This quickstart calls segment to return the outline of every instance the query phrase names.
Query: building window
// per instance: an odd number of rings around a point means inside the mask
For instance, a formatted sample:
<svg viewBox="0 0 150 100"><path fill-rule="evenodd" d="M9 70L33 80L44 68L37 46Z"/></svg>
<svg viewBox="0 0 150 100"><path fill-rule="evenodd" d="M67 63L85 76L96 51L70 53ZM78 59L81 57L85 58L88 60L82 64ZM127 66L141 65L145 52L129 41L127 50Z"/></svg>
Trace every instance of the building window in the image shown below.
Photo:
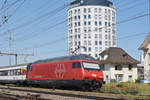
<svg viewBox="0 0 150 100"><path fill-rule="evenodd" d="M91 11L90 7L89 9L88 7L88 13L92 12Z"/></svg>
<svg viewBox="0 0 150 100"><path fill-rule="evenodd" d="M82 32L81 31L79 27L78 29L78 33Z"/></svg>
<svg viewBox="0 0 150 100"><path fill-rule="evenodd" d="M77 43L75 40L75 45L76 47Z"/></svg>
<svg viewBox="0 0 150 100"><path fill-rule="evenodd" d="M122 67L118 66L115 66L115 70L122 70Z"/></svg>
<svg viewBox="0 0 150 100"><path fill-rule="evenodd" d="M78 39L80 39L80 35L78 35Z"/></svg>
<svg viewBox="0 0 150 100"><path fill-rule="evenodd" d="M91 41L88 41L88 45L91 45Z"/></svg>
<svg viewBox="0 0 150 100"><path fill-rule="evenodd" d="M108 46L108 42L106 40L105 42L105 46Z"/></svg>
<svg viewBox="0 0 150 100"><path fill-rule="evenodd" d="M119 82L123 81L123 75L121 74L118 75L118 80Z"/></svg>
<svg viewBox="0 0 150 100"><path fill-rule="evenodd" d="M97 19L97 15L96 14L94 18Z"/></svg>
<svg viewBox="0 0 150 100"><path fill-rule="evenodd" d="M98 38L98 34L95 34L95 38Z"/></svg>
<svg viewBox="0 0 150 100"><path fill-rule="evenodd" d="M96 26L95 30L97 33L98 30Z"/></svg>
<svg viewBox="0 0 150 100"><path fill-rule="evenodd" d="M75 39L77 39L77 35L75 35Z"/></svg>
<svg viewBox="0 0 150 100"><path fill-rule="evenodd" d="M84 28L84 32L87 32L86 28L85 30Z"/></svg>
<svg viewBox="0 0 150 100"><path fill-rule="evenodd" d="M78 43L78 46L80 46L80 40Z"/></svg>
<svg viewBox="0 0 150 100"><path fill-rule="evenodd" d="M105 37L106 41L108 39L108 35L106 33Z"/></svg>
<svg viewBox="0 0 150 100"><path fill-rule="evenodd" d="M95 7L94 12L97 13L97 8L96 9Z"/></svg>
<svg viewBox="0 0 150 100"><path fill-rule="evenodd" d="M87 45L87 41L84 41L84 45Z"/></svg>
<svg viewBox="0 0 150 100"><path fill-rule="evenodd" d="M95 25L97 26L97 21L95 21Z"/></svg>
<svg viewBox="0 0 150 100"><path fill-rule="evenodd" d="M91 32L91 28L89 26L88 31L89 32Z"/></svg>
<svg viewBox="0 0 150 100"><path fill-rule="evenodd" d="M87 52L87 48L85 46L84 51L85 52Z"/></svg>
<svg viewBox="0 0 150 100"><path fill-rule="evenodd" d="M102 24L100 20L99 23L100 27Z"/></svg>
<svg viewBox="0 0 150 100"><path fill-rule="evenodd" d="M79 21L80 20L80 16L78 16Z"/></svg>
<svg viewBox="0 0 150 100"><path fill-rule="evenodd" d="M88 18L86 17L88 16L84 15L84 19Z"/></svg>
<svg viewBox="0 0 150 100"><path fill-rule="evenodd" d="M84 23L85 27L87 23L86 22L85 20Z"/></svg>
<svg viewBox="0 0 150 100"><path fill-rule="evenodd" d="M98 52L98 47L95 47L95 52Z"/></svg>
<svg viewBox="0 0 150 100"><path fill-rule="evenodd" d="M91 51L91 47L89 47L88 49L89 53Z"/></svg>
<svg viewBox="0 0 150 100"><path fill-rule="evenodd" d="M78 14L80 14L80 9L78 9Z"/></svg>
<svg viewBox="0 0 150 100"><path fill-rule="evenodd" d="M130 70L132 70L132 65L129 65L128 68Z"/></svg>
<svg viewBox="0 0 150 100"><path fill-rule="evenodd" d="M75 29L75 34L77 31L77 29Z"/></svg>
<svg viewBox="0 0 150 100"><path fill-rule="evenodd" d="M75 21L75 27L77 27L77 23Z"/></svg>
<svg viewBox="0 0 150 100"><path fill-rule="evenodd" d="M95 41L95 45L98 45L98 41Z"/></svg>
<svg viewBox="0 0 150 100"><path fill-rule="evenodd" d="M81 25L79 21L78 24L79 27Z"/></svg>
<svg viewBox="0 0 150 100"><path fill-rule="evenodd" d="M105 22L105 26L107 26L107 22Z"/></svg>
<svg viewBox="0 0 150 100"><path fill-rule="evenodd" d="M84 33L84 39L88 38L87 37L86 33L85 35Z"/></svg>
<svg viewBox="0 0 150 100"><path fill-rule="evenodd" d="M92 22L88 21L88 25L91 25L91 23Z"/></svg>
<svg viewBox="0 0 150 100"><path fill-rule="evenodd" d="M90 39L91 38L91 34L88 34L88 38Z"/></svg>
<svg viewBox="0 0 150 100"><path fill-rule="evenodd" d="M99 13L101 13L101 8L99 8Z"/></svg>
<svg viewBox="0 0 150 100"><path fill-rule="evenodd" d="M86 13L86 8L84 8L84 13Z"/></svg>
<svg viewBox="0 0 150 100"><path fill-rule="evenodd" d="M99 28L99 32L102 32L102 28Z"/></svg>
<svg viewBox="0 0 150 100"><path fill-rule="evenodd" d="M74 19L77 20L77 16L75 16Z"/></svg>
<svg viewBox="0 0 150 100"><path fill-rule="evenodd" d="M129 75L128 77L128 81L130 81L131 83L132 79L132 75Z"/></svg>
<svg viewBox="0 0 150 100"><path fill-rule="evenodd" d="M88 19L91 19L91 15L88 15Z"/></svg>
<svg viewBox="0 0 150 100"><path fill-rule="evenodd" d="M99 45L102 45L102 41L99 41Z"/></svg>
<svg viewBox="0 0 150 100"><path fill-rule="evenodd" d="M95 54L95 57L98 57L98 54Z"/></svg>
<svg viewBox="0 0 150 100"><path fill-rule="evenodd" d="M74 11L74 14L78 13L77 12L76 8Z"/></svg>

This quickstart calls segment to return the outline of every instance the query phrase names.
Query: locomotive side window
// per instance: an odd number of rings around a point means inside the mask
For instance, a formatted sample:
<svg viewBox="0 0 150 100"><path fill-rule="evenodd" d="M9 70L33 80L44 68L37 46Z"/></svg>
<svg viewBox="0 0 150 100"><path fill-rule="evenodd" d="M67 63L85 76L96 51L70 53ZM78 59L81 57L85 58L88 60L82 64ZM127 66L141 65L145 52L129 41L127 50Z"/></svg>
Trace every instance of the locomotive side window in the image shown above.
<svg viewBox="0 0 150 100"><path fill-rule="evenodd" d="M81 68L81 63L79 62L73 62L72 64L72 68Z"/></svg>

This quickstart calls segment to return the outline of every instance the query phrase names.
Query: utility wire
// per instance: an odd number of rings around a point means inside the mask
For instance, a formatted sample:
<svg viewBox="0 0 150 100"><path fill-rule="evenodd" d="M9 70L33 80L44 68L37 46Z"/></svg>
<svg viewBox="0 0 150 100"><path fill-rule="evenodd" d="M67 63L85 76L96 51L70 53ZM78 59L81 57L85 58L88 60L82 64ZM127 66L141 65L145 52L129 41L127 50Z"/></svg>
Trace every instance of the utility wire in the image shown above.
<svg viewBox="0 0 150 100"><path fill-rule="evenodd" d="M139 33L135 34L122 37L118 38L118 40L120 40L132 38L141 36L146 35L147 35L147 31L146 33ZM64 52L66 50L53 50L55 51L42 52L41 54L41 51L38 55L43 55L47 54L52 53ZM35 55L36 57L37 55L37 54Z"/></svg>
<svg viewBox="0 0 150 100"><path fill-rule="evenodd" d="M43 18L50 15L53 15L61 11L67 7L68 5L69 7L68 3L67 5L62 5L64 6L59 7L54 10L42 15L34 19L24 23L14 28L10 29L10 31L13 31L21 28L31 24L37 21L38 21ZM4 33L5 33L5 32L4 31Z"/></svg>
<svg viewBox="0 0 150 100"><path fill-rule="evenodd" d="M145 2L139 2L130 6L123 9L119 9L119 11L117 8L117 13L124 13L122 12L127 11L127 9L132 9L138 6L139 5L147 4L145 3L148 1L143 1Z"/></svg>
<svg viewBox="0 0 150 100"><path fill-rule="evenodd" d="M145 14L135 17L124 20L120 21L115 24L113 24L113 26L116 25L130 21L135 19L143 17L148 15L149 14ZM49 30L50 29L51 29L57 26L66 22L67 22L67 19L64 20L46 29L45 30L44 32ZM112 27L110 26L103 26L105 27L100 27L103 28ZM21 37L20 39L22 39ZM37 35L36 34L36 36L37 36ZM35 37L35 36L34 35L34 37ZM17 39L16 40L17 42Z"/></svg>
<svg viewBox="0 0 150 100"><path fill-rule="evenodd" d="M31 39L36 37L40 35L40 33L32 32L34 33L30 34L30 37L25 39L22 39L27 36L29 35L25 35L21 37L14 40L15 42L19 40L23 40L22 41ZM43 29L43 33L44 32L50 31L49 30L54 28L65 23L66 21L67 23L67 19L64 20L59 22L55 24L50 26L49 28L45 29Z"/></svg>
<svg viewBox="0 0 150 100"><path fill-rule="evenodd" d="M7 0L5 0L4 3L3 2L1 9L0 7L0 12L2 10L7 2Z"/></svg>
<svg viewBox="0 0 150 100"><path fill-rule="evenodd" d="M3 7L3 9L0 9L0 13L6 12L6 11L16 4L20 1L22 0L16 0L16 1L12 3L8 6L7 7Z"/></svg>
<svg viewBox="0 0 150 100"><path fill-rule="evenodd" d="M146 33L138 33L126 36L118 38L117 40L129 39L130 38L143 35L148 35L148 32L144 32Z"/></svg>
<svg viewBox="0 0 150 100"><path fill-rule="evenodd" d="M0 29L13 15L15 14L20 7L21 9L21 7L25 2L27 0L23 0L23 1L12 13L12 14L7 17L6 21L5 21L0 25Z"/></svg>
<svg viewBox="0 0 150 100"><path fill-rule="evenodd" d="M68 37L69 36L65 37L52 41L45 43L44 43L34 46L27 48L21 49L21 52L23 50L27 50L35 48L39 48L44 47L48 45L57 43L65 40L66 39L70 38ZM114 26L115 25L125 23L139 18L150 15L148 14L143 14L143 15L132 18L128 19L118 22L117 23L112 25L113 26L108 26L102 27L100 28L105 28ZM75 35L74 34L74 36L75 36ZM70 37L71 37L71 36L70 35Z"/></svg>

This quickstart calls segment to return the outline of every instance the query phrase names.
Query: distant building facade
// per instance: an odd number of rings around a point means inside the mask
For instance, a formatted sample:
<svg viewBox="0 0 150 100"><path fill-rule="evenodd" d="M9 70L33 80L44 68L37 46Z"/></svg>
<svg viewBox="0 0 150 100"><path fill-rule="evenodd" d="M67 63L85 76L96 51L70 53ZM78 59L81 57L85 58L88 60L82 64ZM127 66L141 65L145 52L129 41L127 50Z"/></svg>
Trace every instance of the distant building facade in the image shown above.
<svg viewBox="0 0 150 100"><path fill-rule="evenodd" d="M142 44L139 48L139 50L143 50L144 52L144 83L150 83L150 32Z"/></svg>
<svg viewBox="0 0 150 100"><path fill-rule="evenodd" d="M100 64L103 63L104 65L103 69L104 75L104 80L106 83L117 82L135 82L135 81L138 77L138 70L137 65L139 62L126 53L123 49L114 47L110 47L109 49L104 51L101 53L100 54L100 59L99 57Z"/></svg>
<svg viewBox="0 0 150 100"><path fill-rule="evenodd" d="M96 58L98 58L100 52L110 47L116 47L116 11L114 7L113 6L112 2L111 2L107 0L74 0L70 5L70 7L68 11L68 53L71 54L72 54L74 50L76 50L79 46L82 47L75 52L78 54L82 53L83 54L87 54L92 56Z"/></svg>

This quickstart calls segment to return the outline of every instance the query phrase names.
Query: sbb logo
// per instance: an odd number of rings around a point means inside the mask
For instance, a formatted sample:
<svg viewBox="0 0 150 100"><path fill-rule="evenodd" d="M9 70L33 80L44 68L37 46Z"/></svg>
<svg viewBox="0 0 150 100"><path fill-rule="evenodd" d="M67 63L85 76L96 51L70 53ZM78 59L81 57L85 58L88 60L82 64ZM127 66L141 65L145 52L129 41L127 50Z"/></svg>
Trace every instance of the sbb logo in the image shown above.
<svg viewBox="0 0 150 100"><path fill-rule="evenodd" d="M66 69L64 64L57 64L55 71L56 78L63 78L66 72Z"/></svg>

